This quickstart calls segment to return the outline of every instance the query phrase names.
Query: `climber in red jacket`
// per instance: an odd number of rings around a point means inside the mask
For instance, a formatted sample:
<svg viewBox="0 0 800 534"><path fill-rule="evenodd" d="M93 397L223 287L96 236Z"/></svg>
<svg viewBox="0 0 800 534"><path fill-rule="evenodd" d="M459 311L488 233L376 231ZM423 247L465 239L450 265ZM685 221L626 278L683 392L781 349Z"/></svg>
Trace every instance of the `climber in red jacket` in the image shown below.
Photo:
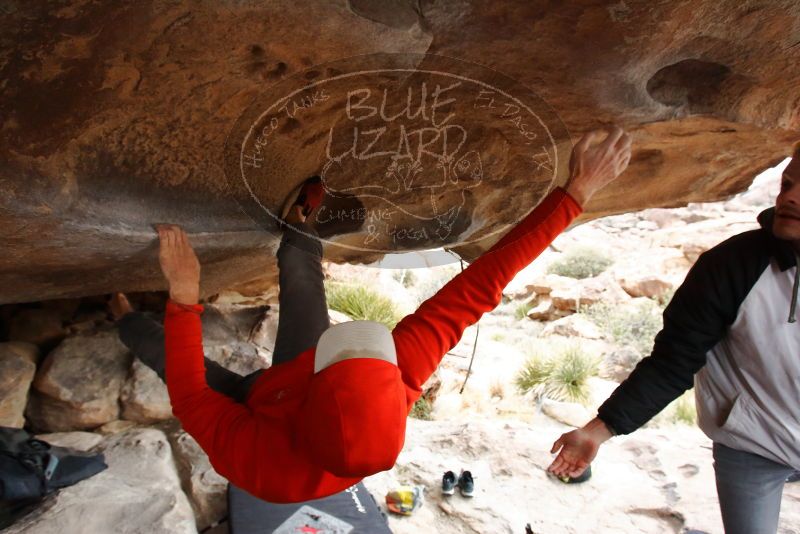
<svg viewBox="0 0 800 534"><path fill-rule="evenodd" d="M199 297L200 266L186 233L177 226L159 226L160 264L171 289L165 317L166 380L174 414L207 453L214 468L236 485L261 498L273 502L296 502L327 496L351 486L364 477L391 468L404 444L406 418L422 387L468 326L499 304L504 286L535 258L573 221L592 194L616 178L628 166L631 140L620 128L586 134L575 146L570 163L571 177L566 189L556 188L518 225L414 312L402 319L392 331L373 321L353 321L329 327L321 266L322 247L314 231L304 220L322 199L319 178L303 183L296 200L287 202L284 235L278 253L280 284L279 327L272 368L245 379L246 393L230 396L210 388L203 353Z"/></svg>

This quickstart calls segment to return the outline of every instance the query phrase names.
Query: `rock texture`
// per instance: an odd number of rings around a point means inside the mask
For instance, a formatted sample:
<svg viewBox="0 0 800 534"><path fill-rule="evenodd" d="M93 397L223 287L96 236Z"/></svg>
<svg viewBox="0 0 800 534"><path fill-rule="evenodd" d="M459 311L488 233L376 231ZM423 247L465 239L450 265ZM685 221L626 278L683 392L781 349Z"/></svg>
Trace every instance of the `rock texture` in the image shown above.
<svg viewBox="0 0 800 534"><path fill-rule="evenodd" d="M204 267L203 290L208 294L233 286L257 292L274 283L276 236L239 204L257 199L269 210L276 211L289 190L306 176L325 169L327 137L332 124L344 135L329 147L346 150L352 123L341 120L342 101L309 91L292 103L265 151L250 154L263 171L247 192L235 170L241 131L284 90L346 74L366 60L341 60L362 54L405 53L374 65L441 71L447 63L447 76L485 74L493 90L512 87L540 105L536 112L555 136L544 154L523 154L506 128L525 134L520 117L495 108L495 121L467 121L463 133L473 142L451 162L449 153L424 161L427 178L446 172L446 187L418 180L419 161L434 151L398 141L386 142L417 156L386 166L386 159L343 158L327 169L333 191L372 186L375 175L400 188L381 206L362 189L355 198L342 193L328 211L330 222L317 221L329 241L325 252L332 260L372 260L386 252L445 245L470 258L486 247L492 236L529 210L551 185L562 181L570 139L595 126L616 122L633 131L635 149L629 172L588 206L585 217L724 197L745 188L756 172L783 159L800 128L800 113L794 89L800 81L797 2L718 1L553 3L544 1L479 3L469 0L447 2L354 0L305 4L282 0L257 3L90 3L74 0L55 5L43 1L14 2L0 14L2 28L0 106L0 229L0 303L126 291L164 289L156 258L154 222L179 222L189 231ZM375 98L384 85L395 91L388 112L402 110L406 89L420 90L419 76L400 72L372 82ZM462 99L449 106L460 113L480 90L466 82L451 93ZM382 208L399 212L393 227L381 226ZM368 250L353 246L372 238L367 214L379 231ZM473 119L491 107L485 93L482 105L472 106ZM440 96L440 121L451 110ZM427 74L433 99L437 74ZM457 68L442 56L467 60ZM360 132L377 131L369 118Z"/></svg>
<svg viewBox="0 0 800 534"><path fill-rule="evenodd" d="M170 401L166 385L155 372L144 364L137 357L131 366L130 375L120 391L120 400L122 404L122 411L121 415L123 419L143 423L150 423L171 418L172 412Z"/></svg>
<svg viewBox="0 0 800 534"><path fill-rule="evenodd" d="M239 374L245 376L259 369L267 367L271 359L271 352L274 348L275 332L277 328L277 313L270 313L269 306L243 307L228 307L206 306L202 316L204 353L206 357Z"/></svg>
<svg viewBox="0 0 800 534"><path fill-rule="evenodd" d="M96 445L96 439L85 439L86 433L72 433L38 436L54 444L74 447L81 442L103 452L108 469L75 485L63 489L49 497L34 511L4 531L8 533L59 534L70 532L163 533L180 533L193 534L197 531L189 502L181 490L180 482L175 469L169 443L163 433L154 429L136 429L107 437Z"/></svg>
<svg viewBox="0 0 800 534"><path fill-rule="evenodd" d="M28 398L28 392L36 370L35 359L31 362L30 355L31 351L36 356L36 346L24 343L7 342L9 343L0 343L0 426L23 428L25 420L23 415Z"/></svg>
<svg viewBox="0 0 800 534"><path fill-rule="evenodd" d="M188 497L194 511L198 530L202 530L214 523L222 520L227 515L227 491L228 481L217 473L211 465L206 454L192 437L181 429L178 425L172 424L167 432L174 452L175 460L184 491Z"/></svg>
<svg viewBox="0 0 800 534"><path fill-rule="evenodd" d="M523 533L528 522L535 533L682 533L692 529L708 533L723 532L718 508L709 440L696 428L677 427L660 430L640 430L634 435L615 438L604 445L594 463L592 480L580 485L565 485L548 476L545 470L553 458L548 451L557 437L569 428L540 417L531 424L474 417L468 422L410 420L405 447L393 469L366 479L365 484L381 503L388 490L404 484L420 485L425 488L425 504L410 517L390 515L390 526L395 534L414 534L422 532L497 533ZM466 500L457 493L451 497L442 496L440 490L441 475L448 469L458 473L462 468L471 470L475 479L475 497ZM789 483L785 490L779 531L786 534L795 532L800 521L800 508L796 505L800 487Z"/></svg>
<svg viewBox="0 0 800 534"><path fill-rule="evenodd" d="M48 348L52 348L66 333L63 328L60 314L53 310L45 309L29 309L19 311L10 322L8 340L30 343Z"/></svg>
<svg viewBox="0 0 800 534"><path fill-rule="evenodd" d="M32 394L25 414L35 428L46 431L62 431L80 429L91 429L118 418L120 390L127 377L131 361L131 355L118 339L116 331L107 331L88 335L78 335L67 338L45 358L34 380Z"/></svg>

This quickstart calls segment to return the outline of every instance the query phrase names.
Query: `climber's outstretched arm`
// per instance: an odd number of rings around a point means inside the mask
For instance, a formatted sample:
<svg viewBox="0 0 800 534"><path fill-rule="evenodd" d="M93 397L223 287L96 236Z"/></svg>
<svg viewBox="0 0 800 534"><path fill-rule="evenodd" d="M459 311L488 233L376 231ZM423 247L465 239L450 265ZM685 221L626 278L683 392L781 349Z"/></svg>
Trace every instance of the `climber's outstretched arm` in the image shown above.
<svg viewBox="0 0 800 534"><path fill-rule="evenodd" d="M594 131L584 135L574 148L570 162L571 177L566 189L558 188L547 196L529 215L491 248L429 299L422 303L416 312L407 316L394 328L393 335L397 349L398 363L406 385L409 409L421 393L422 386L436 369L444 355L457 344L466 328L478 321L484 313L493 309L499 304L503 290L516 274L536 258L581 212L582 208L595 192L611 182L625 170L630 159L631 143L629 135L617 127L606 130L605 139L601 131Z"/></svg>

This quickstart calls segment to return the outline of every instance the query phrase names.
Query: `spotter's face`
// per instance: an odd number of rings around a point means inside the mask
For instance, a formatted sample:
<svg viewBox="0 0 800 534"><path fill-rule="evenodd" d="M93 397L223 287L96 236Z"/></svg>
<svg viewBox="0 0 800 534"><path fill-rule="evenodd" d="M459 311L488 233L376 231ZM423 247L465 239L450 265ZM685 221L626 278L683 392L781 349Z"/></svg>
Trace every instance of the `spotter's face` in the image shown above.
<svg viewBox="0 0 800 534"><path fill-rule="evenodd" d="M794 157L782 175L780 192L776 200L776 207L773 228L773 232L778 238L795 242L800 245L800 157Z"/></svg>

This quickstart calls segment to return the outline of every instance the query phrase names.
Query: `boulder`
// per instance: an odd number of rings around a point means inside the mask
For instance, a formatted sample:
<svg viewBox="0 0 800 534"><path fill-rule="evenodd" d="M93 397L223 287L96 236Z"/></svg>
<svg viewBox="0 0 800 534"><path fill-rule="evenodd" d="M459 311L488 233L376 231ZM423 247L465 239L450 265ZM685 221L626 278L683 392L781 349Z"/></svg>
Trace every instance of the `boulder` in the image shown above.
<svg viewBox="0 0 800 534"><path fill-rule="evenodd" d="M582 287L577 284L570 288L555 290L550 295L554 307L563 312L575 312L581 308L590 306L600 301L600 295L594 292L590 293L582 291Z"/></svg>
<svg viewBox="0 0 800 534"><path fill-rule="evenodd" d="M41 434L34 436L54 446L69 448L85 452L89 452L103 442L103 436L97 433L76 431L77 432L64 432Z"/></svg>
<svg viewBox="0 0 800 534"><path fill-rule="evenodd" d="M477 8L475 2L364 1L302 3L280 0L263 3L70 3L55 9L42 0L33 0L3 14L8 62L4 71L4 97L0 103L3 195L0 199L1 303L166 288L158 267L153 222L172 221L188 229L203 265L203 294L240 286L255 294L275 285L276 231L265 232L266 212L254 203L276 212L289 191L306 176L322 172L335 190L371 191L362 198L339 200L314 219L326 236L326 256L333 261L371 262L389 252L446 247L473 259L567 176L570 143L587 130L614 122L634 132L634 151L629 170L586 205L582 220L609 214L723 198L746 188L756 173L784 159L800 128L794 93L800 79L792 21L800 12L799 5L717 1L638 3L611 0L581 4L499 1ZM399 131L424 126L440 134L443 118L467 139L448 168L449 154L427 157L435 146L407 147L421 161L397 161ZM430 115L434 91L459 83L446 93L449 114ZM424 113L403 118L404 94L414 101L426 93ZM354 77L369 65L384 72L372 78ZM136 26L137 32L106 32L114 26ZM363 119L354 149L354 118ZM388 87L387 105L381 108L382 87ZM242 170L258 173L246 184ZM352 92L366 100L353 107ZM443 189L431 189L427 183L449 184ZM245 146L242 132L255 134ZM264 150L244 151L255 142ZM381 139L368 136L383 127Z"/></svg>
<svg viewBox="0 0 800 534"><path fill-rule="evenodd" d="M587 404L593 414L595 413L601 404L607 400L615 389L619 386L619 382L604 379L599 377L594 376L587 379L586 385L589 390L589 398Z"/></svg>
<svg viewBox="0 0 800 534"><path fill-rule="evenodd" d="M554 335L576 338L593 339L599 339L603 337L603 333L599 329L593 322L580 315L571 315L554 321L547 325L541 333L543 337Z"/></svg>
<svg viewBox="0 0 800 534"><path fill-rule="evenodd" d="M655 299L665 296L670 291L675 288L672 282L656 275L650 276L645 275L637 278L626 278L619 281L621 286L627 293L633 297L645 297Z"/></svg>
<svg viewBox="0 0 800 534"><path fill-rule="evenodd" d="M36 371L35 359L36 349L34 345L16 342L0 343L0 426L22 428L25 422L24 413L28 398L29 389ZM29 356L33 356L33 362Z"/></svg>
<svg viewBox="0 0 800 534"><path fill-rule="evenodd" d="M680 215L674 210L658 208L653 208L651 209L643 210L640 214L643 220L655 223L657 228L664 228L672 226L684 224L680 217Z"/></svg>
<svg viewBox="0 0 800 534"><path fill-rule="evenodd" d="M211 465L206 454L192 437L176 425L171 425L167 433L174 452L175 460L183 489L188 497L193 509L198 530L202 530L224 518L227 512L227 491L228 481L217 473Z"/></svg>
<svg viewBox="0 0 800 534"><path fill-rule="evenodd" d="M62 431L93 428L118 418L120 390L127 377L132 358L127 349L119 340L115 331L106 331L88 335L78 335L67 338L45 358L34 379L32 394L25 414L36 429L47 431Z"/></svg>
<svg viewBox="0 0 800 534"><path fill-rule="evenodd" d="M135 357L131 366L130 375L120 391L120 399L122 406L121 418L145 424L172 418L172 410L166 385L156 373Z"/></svg>
<svg viewBox="0 0 800 534"><path fill-rule="evenodd" d="M5 342L0 345L0 352L6 354L10 354L12 353L25 359L38 366L41 352L37 346L31 343L25 342Z"/></svg>
<svg viewBox="0 0 800 534"><path fill-rule="evenodd" d="M601 375L617 382L624 381L643 357L638 351L630 347L620 347L606 354L601 366Z"/></svg>
<svg viewBox="0 0 800 534"><path fill-rule="evenodd" d="M571 285L555 289L550 294L554 307L563 312L572 313L600 302L611 303L618 303L630 300L628 295L613 278L610 274L606 272L598 276L581 280L573 280Z"/></svg>
<svg viewBox="0 0 800 534"><path fill-rule="evenodd" d="M94 311L78 314L67 326L69 333L72 334L83 332L90 332L96 329L100 325L107 321L107 312L99 310L94 310Z"/></svg>
<svg viewBox="0 0 800 534"><path fill-rule="evenodd" d="M104 453L108 469L50 496L32 512L4 531L8 534L59 534L76 532L133 534L162 532L196 534L197 530L191 507L181 488L168 441L163 432L153 429L135 429L105 438L93 448ZM59 444L77 441L62 435L52 438L42 434L41 439Z"/></svg>
<svg viewBox="0 0 800 534"><path fill-rule="evenodd" d="M676 248L681 251L687 261L690 265L695 263L701 254L733 235L759 227L754 214L748 213L729 212L724 216L720 214L714 214L705 220L691 224L689 229L676 229L671 231L664 236L660 240L664 246Z"/></svg>
<svg viewBox="0 0 800 534"><path fill-rule="evenodd" d="M9 340L32 343L45 349L50 349L67 334L63 327L61 315L57 310L49 309L21 309L12 317L9 328Z"/></svg>
<svg viewBox="0 0 800 534"><path fill-rule="evenodd" d="M542 298L527 312L527 317L533 320L540 321L552 321L565 316L568 312L558 309L554 304L552 298Z"/></svg>
<svg viewBox="0 0 800 534"><path fill-rule="evenodd" d="M274 347L274 335L263 321L271 321L277 330L277 319L271 316L275 315L269 306L243 307L245 306L217 307L213 305L206 305L202 315L203 337L205 356L232 371L245 376L255 371L269 366L269 354ZM272 346L258 346L257 342L272 343Z"/></svg>
<svg viewBox="0 0 800 534"><path fill-rule="evenodd" d="M94 432L105 435L110 434L114 434L127 431L141 425L133 421L125 420L115 420L104 424L94 430Z"/></svg>
<svg viewBox="0 0 800 534"><path fill-rule="evenodd" d="M567 425L575 427L581 427L590 421L595 416L587 407L579 403L558 401L545 398L542 401L542 412L553 419Z"/></svg>
<svg viewBox="0 0 800 534"><path fill-rule="evenodd" d="M390 529L396 534L415 534L423 532L524 532L527 522L536 533L606 533L625 534L694 532L723 533L714 484L714 472L709 447L712 443L696 427L684 426L661 430L641 429L631 436L619 436L604 444L593 464L593 477L585 484L565 485L547 474L546 469L555 457L549 452L554 441L570 428L540 415L529 423L473 416L469 421L433 421L409 420L406 445L393 469L364 479L365 484L385 510L383 500L385 493L401 484L425 486L425 504L410 516L389 515ZM458 473L463 469L470 469L475 476L476 498L470 499L442 496L440 488L441 475L448 470ZM800 509L792 504L800 489L786 484L780 529L794 530L800 517ZM531 506L531 498L536 498L536 507Z"/></svg>

